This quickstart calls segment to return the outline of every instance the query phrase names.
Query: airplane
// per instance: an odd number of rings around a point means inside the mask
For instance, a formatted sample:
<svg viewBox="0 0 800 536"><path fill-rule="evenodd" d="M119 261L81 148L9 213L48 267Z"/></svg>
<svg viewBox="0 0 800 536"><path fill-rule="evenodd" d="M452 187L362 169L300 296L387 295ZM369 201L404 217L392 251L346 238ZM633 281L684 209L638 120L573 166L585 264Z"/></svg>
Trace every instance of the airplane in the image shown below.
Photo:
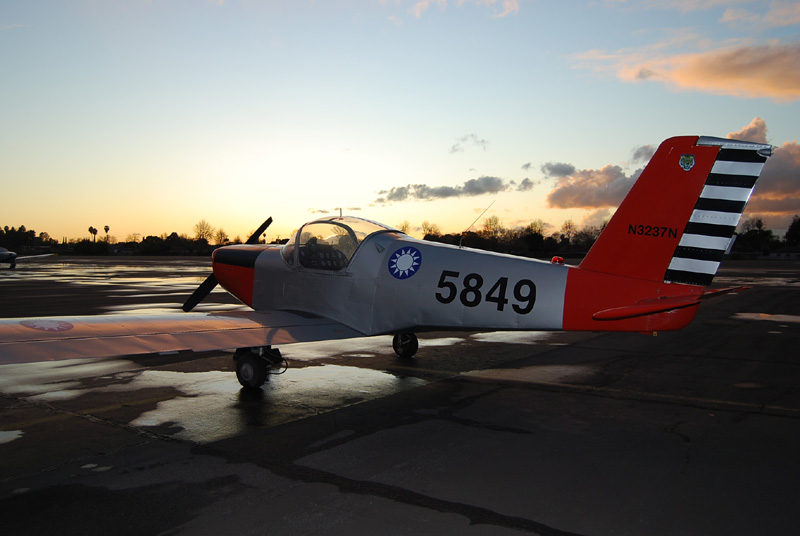
<svg viewBox="0 0 800 536"><path fill-rule="evenodd" d="M766 160L774 152L771 145L704 136L683 136L668 139L662 143L584 259L576 267L556 258L549 262L414 239L392 227L364 219L345 216L322 218L303 225L285 245L257 244L258 238L272 221L268 219L245 244L220 247L212 253L212 273L184 303L184 312L158 315L108 315L56 318L21 318L0 320L0 364L85 357L107 357L170 351L235 349L236 375L243 388L259 389L281 358L278 344L392 334L394 352L401 358L412 358L420 346L415 333L444 330L562 330L654 333L686 327L695 316L702 300L736 289L708 290ZM189 312L219 284L251 309L216 313Z"/></svg>
<svg viewBox="0 0 800 536"><path fill-rule="evenodd" d="M37 255L21 257L18 257L17 253L10 251L6 248L0 247L0 263L9 263L9 269L14 270L16 267L16 261L19 260L28 259L32 258L39 257L51 256L52 254Z"/></svg>
<svg viewBox="0 0 800 536"><path fill-rule="evenodd" d="M6 248L0 247L0 263L10 263L9 269L13 270L16 266L17 253L10 251Z"/></svg>

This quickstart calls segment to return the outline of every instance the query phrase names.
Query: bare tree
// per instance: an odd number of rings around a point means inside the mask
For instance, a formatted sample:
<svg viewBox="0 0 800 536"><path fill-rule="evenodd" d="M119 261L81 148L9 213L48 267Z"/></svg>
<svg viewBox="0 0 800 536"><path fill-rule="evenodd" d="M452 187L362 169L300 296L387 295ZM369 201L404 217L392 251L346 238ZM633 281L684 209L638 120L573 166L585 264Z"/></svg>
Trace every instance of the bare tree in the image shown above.
<svg viewBox="0 0 800 536"><path fill-rule="evenodd" d="M427 221L423 221L422 226L423 236L437 236L441 235L441 231L438 225Z"/></svg>
<svg viewBox="0 0 800 536"><path fill-rule="evenodd" d="M209 224L205 219L201 219L194 227L195 236L197 240L204 239L207 241L211 240L214 234L214 227Z"/></svg>
<svg viewBox="0 0 800 536"><path fill-rule="evenodd" d="M498 216L494 215L486 218L483 222L483 232L485 236L490 237L495 237L499 235L503 230L502 223Z"/></svg>
<svg viewBox="0 0 800 536"><path fill-rule="evenodd" d="M531 221L525 228L526 231L532 234L538 234L544 236L546 230L549 224L548 224L541 219L536 219L538 220Z"/></svg>
<svg viewBox="0 0 800 536"><path fill-rule="evenodd" d="M564 222L561 228L561 236L562 240L568 241L574 236L577 231L577 227L573 221L573 220L569 219Z"/></svg>
<svg viewBox="0 0 800 536"><path fill-rule="evenodd" d="M216 231L214 235L214 240L216 245L225 245L229 240L227 233L221 228Z"/></svg>
<svg viewBox="0 0 800 536"><path fill-rule="evenodd" d="M405 219L402 223L397 226L397 229L402 232L406 234L408 234L409 231L411 226L409 222Z"/></svg>
<svg viewBox="0 0 800 536"><path fill-rule="evenodd" d="M763 219L753 216L746 220L741 224L742 232L745 233L750 231L759 230L759 231L764 227Z"/></svg>

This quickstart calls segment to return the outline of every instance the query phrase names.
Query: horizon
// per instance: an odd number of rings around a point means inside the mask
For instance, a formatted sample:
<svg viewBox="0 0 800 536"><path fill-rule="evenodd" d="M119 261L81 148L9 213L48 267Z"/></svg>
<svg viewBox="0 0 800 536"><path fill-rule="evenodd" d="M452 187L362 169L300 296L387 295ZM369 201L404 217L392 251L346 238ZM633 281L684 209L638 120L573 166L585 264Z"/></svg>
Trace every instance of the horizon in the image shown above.
<svg viewBox="0 0 800 536"><path fill-rule="evenodd" d="M396 226L407 220L416 236L424 220L439 226L443 234L461 232L489 206L482 218L496 216L507 229L541 219L557 230L569 219L580 228L607 221L660 142L677 135L725 136L776 145L742 219L760 217L768 229L785 230L800 207L800 147L796 138L800 113L800 3L784 1L584 1L558 5L526 0L423 1L345 0L330 3L227 1L149 3L145 0L38 2L11 0L0 9L0 66L5 78L0 90L0 174L3 178L4 225L46 232L54 239L89 237L88 228L107 226L120 243L133 234L160 236L174 232L193 237L193 226L202 219L243 241L268 215L275 218L266 239L284 238L307 221L340 212Z"/></svg>

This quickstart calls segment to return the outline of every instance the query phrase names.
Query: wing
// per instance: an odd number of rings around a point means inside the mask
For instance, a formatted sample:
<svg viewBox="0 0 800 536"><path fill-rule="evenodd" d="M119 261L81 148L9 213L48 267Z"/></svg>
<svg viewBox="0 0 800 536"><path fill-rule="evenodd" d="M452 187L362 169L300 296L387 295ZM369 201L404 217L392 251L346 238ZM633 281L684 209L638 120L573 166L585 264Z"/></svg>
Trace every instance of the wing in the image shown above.
<svg viewBox="0 0 800 536"><path fill-rule="evenodd" d="M189 313L154 315L112 315L0 319L0 364L129 355L187 350L199 351L359 337L363 334L327 318L305 316L287 312L236 311L227 313Z"/></svg>

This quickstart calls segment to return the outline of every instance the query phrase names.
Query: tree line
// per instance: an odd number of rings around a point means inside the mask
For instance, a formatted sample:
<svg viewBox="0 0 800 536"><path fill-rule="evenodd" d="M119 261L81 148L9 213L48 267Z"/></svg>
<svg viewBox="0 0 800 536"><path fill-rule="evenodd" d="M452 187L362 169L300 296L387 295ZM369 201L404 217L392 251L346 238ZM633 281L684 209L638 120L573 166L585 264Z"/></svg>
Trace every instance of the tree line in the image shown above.
<svg viewBox="0 0 800 536"><path fill-rule="evenodd" d="M22 225L17 228L6 226L0 230L0 246L19 253L44 253L88 255L209 255L215 247L235 243L242 243L238 236L231 240L222 228L216 229L205 220L201 220L194 227L195 236L191 237L186 234L164 233L158 236L150 235L142 237L139 233L129 234L123 242L110 234L111 227L107 225L103 226L104 236L97 237L99 229L93 226L88 227L89 238L55 240L46 232L38 233Z"/></svg>
<svg viewBox="0 0 800 536"><path fill-rule="evenodd" d="M98 229L92 226L87 229L92 238L54 240L47 232L39 233L22 225L17 228L6 226L0 230L0 246L19 253L45 253L89 255L208 255L216 247L229 244L243 243L241 237L230 238L222 228L216 229L204 219L194 226L194 237L174 232L157 236L149 235L140 239L140 234L130 234L122 243L109 233L110 226L104 226L105 235L97 239ZM426 240L467 247L530 257L569 256L582 256L588 251L606 225L578 227L570 220L565 221L560 229L552 230L550 225L539 219L520 227L506 228L496 215L483 220L479 229L456 233L443 234L437 224L426 221L420 226ZM732 250L734 254L751 255L769 255L775 252L800 250L800 216L795 215L783 238L766 228L762 219L753 216L740 224ZM407 234L412 226L404 221L396 227ZM260 242L266 242L263 235Z"/></svg>

